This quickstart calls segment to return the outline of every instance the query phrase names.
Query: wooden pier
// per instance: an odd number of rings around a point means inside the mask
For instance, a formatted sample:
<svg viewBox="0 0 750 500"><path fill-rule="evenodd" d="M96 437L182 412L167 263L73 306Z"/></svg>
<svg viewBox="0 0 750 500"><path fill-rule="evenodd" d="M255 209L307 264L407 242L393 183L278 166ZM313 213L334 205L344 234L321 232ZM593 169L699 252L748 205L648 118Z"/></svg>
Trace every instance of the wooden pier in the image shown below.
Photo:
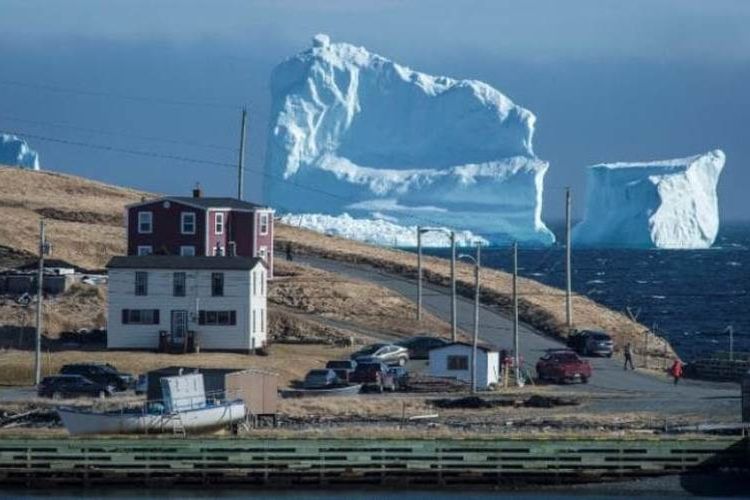
<svg viewBox="0 0 750 500"><path fill-rule="evenodd" d="M265 486L309 485L314 486L363 484L380 485L486 485L588 482L748 467L750 461L748 439L729 438L701 439L660 438L640 439L502 439L491 440L435 439L390 440L386 439L258 439L236 438L186 439L164 438L132 438L40 439L0 439L0 483L37 487L53 484L87 485L136 484L253 484Z"/></svg>

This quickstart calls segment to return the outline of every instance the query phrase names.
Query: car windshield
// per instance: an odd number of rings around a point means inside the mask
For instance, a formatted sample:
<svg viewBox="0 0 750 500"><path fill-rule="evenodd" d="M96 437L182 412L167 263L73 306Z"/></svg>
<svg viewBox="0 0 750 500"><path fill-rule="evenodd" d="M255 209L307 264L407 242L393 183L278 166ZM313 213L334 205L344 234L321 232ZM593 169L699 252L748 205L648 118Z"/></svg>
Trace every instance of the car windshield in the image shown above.
<svg viewBox="0 0 750 500"><path fill-rule="evenodd" d="M328 370L320 369L318 370L313 370L308 373L308 376L327 376L328 374Z"/></svg>
<svg viewBox="0 0 750 500"><path fill-rule="evenodd" d="M554 358L559 362L576 362L578 359L576 355L572 353L562 353L554 355Z"/></svg>
<svg viewBox="0 0 750 500"><path fill-rule="evenodd" d="M357 372L364 372L379 371L381 367L379 363L367 363L363 364L359 364L356 369Z"/></svg>
<svg viewBox="0 0 750 500"><path fill-rule="evenodd" d="M611 340L610 336L606 334L602 333L595 333L590 336L595 340L600 341L606 341Z"/></svg>

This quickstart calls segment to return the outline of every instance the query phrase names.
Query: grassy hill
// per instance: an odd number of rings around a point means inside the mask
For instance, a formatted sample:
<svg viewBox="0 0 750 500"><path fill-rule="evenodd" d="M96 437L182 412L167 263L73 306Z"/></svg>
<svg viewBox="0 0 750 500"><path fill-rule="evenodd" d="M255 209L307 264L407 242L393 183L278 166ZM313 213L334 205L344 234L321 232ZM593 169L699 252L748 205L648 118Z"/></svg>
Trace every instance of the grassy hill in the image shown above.
<svg viewBox="0 0 750 500"><path fill-rule="evenodd" d="M0 265L7 265L36 253L38 245L39 221L42 216L46 219L47 238L53 245L53 257L71 262L85 268L103 268L110 256L125 253L124 206L139 201L150 194L130 189L113 186L70 175L41 171L33 171L10 167L0 167L0 247L5 247L0 254Z"/></svg>

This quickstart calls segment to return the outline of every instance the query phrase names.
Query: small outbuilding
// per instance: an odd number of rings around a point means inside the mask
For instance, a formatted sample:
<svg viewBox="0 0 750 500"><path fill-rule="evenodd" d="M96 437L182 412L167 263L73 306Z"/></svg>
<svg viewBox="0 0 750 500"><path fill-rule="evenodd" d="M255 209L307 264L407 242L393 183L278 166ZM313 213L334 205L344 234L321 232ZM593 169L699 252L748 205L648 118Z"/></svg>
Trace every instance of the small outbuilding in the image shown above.
<svg viewBox="0 0 750 500"><path fill-rule="evenodd" d="M429 372L431 376L456 379L470 383L471 379L471 363L472 345L464 342L455 342L429 351ZM497 348L483 344L477 345L476 384L478 389L485 390L492 384L498 383L500 376L499 352Z"/></svg>

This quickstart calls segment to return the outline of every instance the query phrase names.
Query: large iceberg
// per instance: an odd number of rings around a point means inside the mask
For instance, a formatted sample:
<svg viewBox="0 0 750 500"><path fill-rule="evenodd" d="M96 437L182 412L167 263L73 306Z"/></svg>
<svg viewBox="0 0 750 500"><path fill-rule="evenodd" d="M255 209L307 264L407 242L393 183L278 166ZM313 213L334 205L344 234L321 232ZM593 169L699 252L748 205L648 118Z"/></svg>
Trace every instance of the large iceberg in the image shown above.
<svg viewBox="0 0 750 500"><path fill-rule="evenodd" d="M266 200L283 212L337 215L347 212L358 218L373 218L376 213L385 215L401 226L438 225L476 233L496 244L513 240L544 245L553 243L555 238L541 220L543 177L549 165L534 155L532 145L535 116L490 86L475 80L456 80L417 72L347 43L331 43L326 35L317 35L309 49L279 64L271 77L272 108L265 170L271 179L266 184Z"/></svg>
<svg viewBox="0 0 750 500"><path fill-rule="evenodd" d="M14 135L0 134L0 165L17 166L37 170L40 168L38 155L36 151L30 149L27 143L23 140Z"/></svg>
<svg viewBox="0 0 750 500"><path fill-rule="evenodd" d="M704 154L680 159L635 163L596 164L588 169L585 219L574 228L572 236L574 244L580 246L683 249L709 248L715 240L719 227L718 207L716 186L725 162L725 155L720 149Z"/></svg>

